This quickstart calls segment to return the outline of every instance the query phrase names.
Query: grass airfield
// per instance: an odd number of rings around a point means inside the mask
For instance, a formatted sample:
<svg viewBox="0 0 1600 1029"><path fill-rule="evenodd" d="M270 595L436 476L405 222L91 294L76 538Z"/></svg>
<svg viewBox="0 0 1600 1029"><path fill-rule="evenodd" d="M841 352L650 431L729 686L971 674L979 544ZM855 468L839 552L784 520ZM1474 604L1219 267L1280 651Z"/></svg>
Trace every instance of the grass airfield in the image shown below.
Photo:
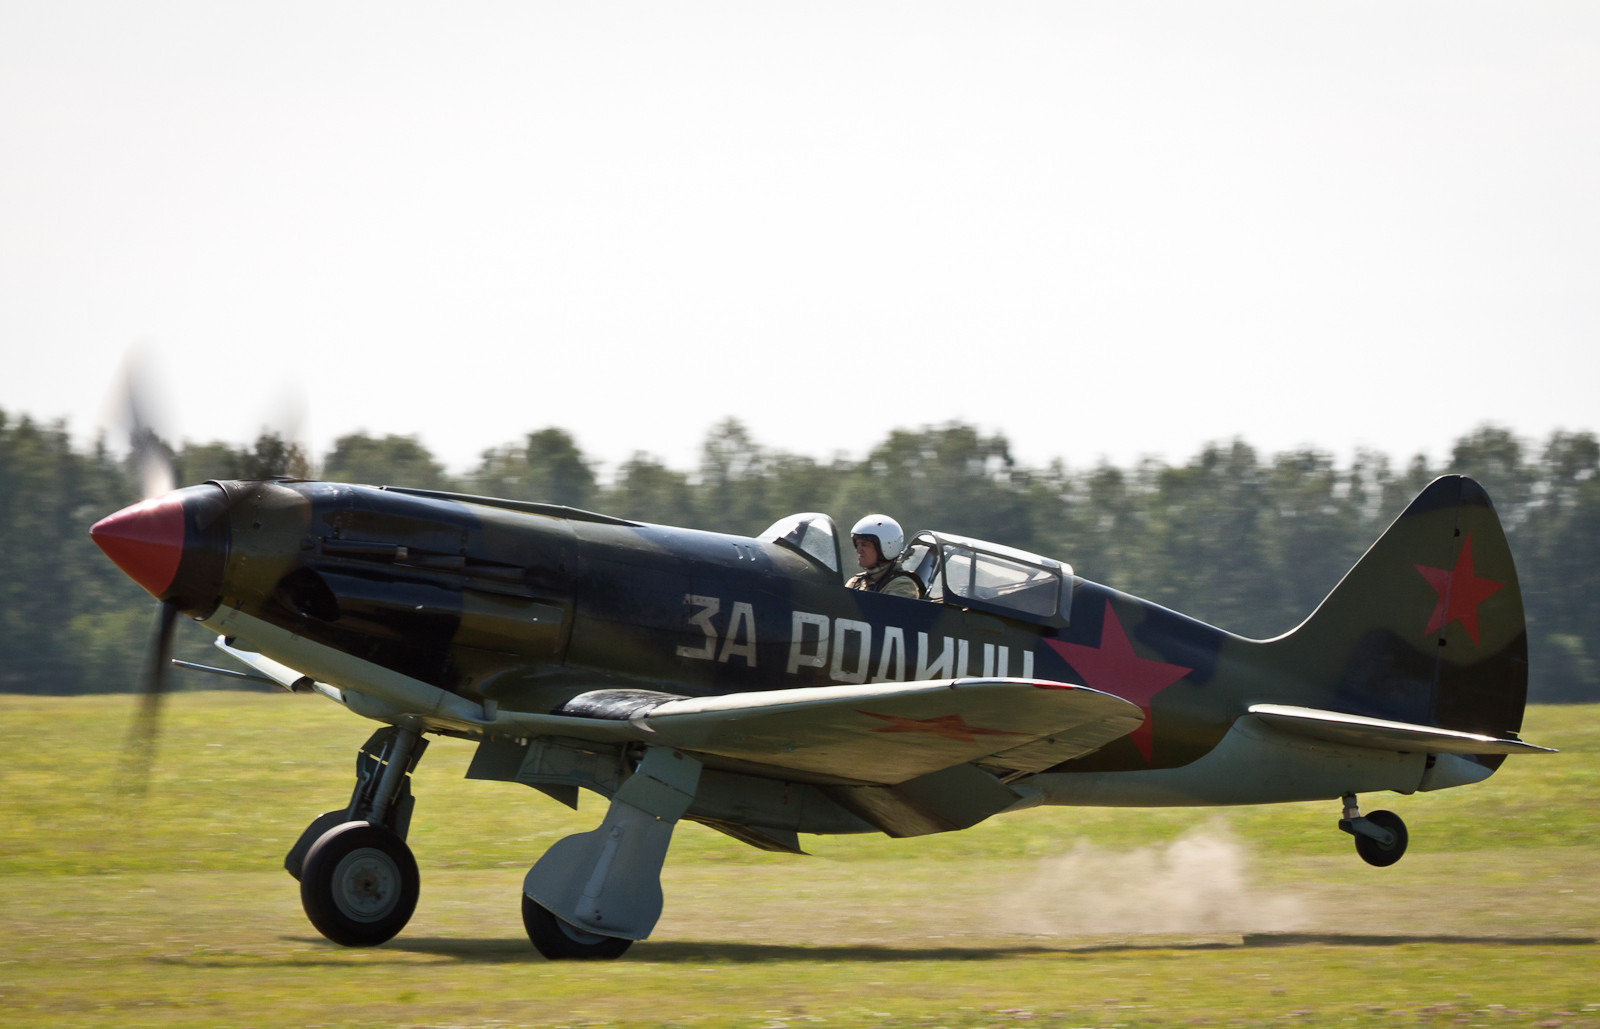
<svg viewBox="0 0 1600 1029"><path fill-rule="evenodd" d="M692 823L678 828L662 879L668 906L653 936L611 964L546 963L526 941L518 908L523 873L556 838L597 825L604 803L588 794L577 814L518 784L464 781L471 745L436 738L417 770L411 843L423 874L422 900L407 930L384 947L350 951L325 942L306 921L281 857L313 815L347 803L356 749L374 726L317 697L199 691L171 698L147 793L135 799L121 787L132 698L0 698L0 1026L1104 1026L1600 1026L1600 829L1591 807L1600 788L1600 706L1531 709L1523 736L1563 754L1512 759L1485 784L1435 794L1363 796L1363 810L1388 807L1405 817L1412 835L1406 858L1388 870L1366 867L1336 825L1337 801L1245 809L1045 809L998 817L967 832L912 840L802 837L811 857L764 854Z"/></svg>

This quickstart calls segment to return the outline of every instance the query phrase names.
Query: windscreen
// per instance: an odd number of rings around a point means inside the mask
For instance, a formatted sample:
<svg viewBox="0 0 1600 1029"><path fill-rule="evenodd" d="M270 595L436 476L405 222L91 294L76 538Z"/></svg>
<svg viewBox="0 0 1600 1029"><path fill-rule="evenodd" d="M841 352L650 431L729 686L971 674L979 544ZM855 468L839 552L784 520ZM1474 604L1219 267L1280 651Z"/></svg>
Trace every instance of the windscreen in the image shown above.
<svg viewBox="0 0 1600 1029"><path fill-rule="evenodd" d="M827 514L808 512L789 516L776 522L761 534L759 538L782 544L798 551L834 573L839 573L838 552L834 522Z"/></svg>

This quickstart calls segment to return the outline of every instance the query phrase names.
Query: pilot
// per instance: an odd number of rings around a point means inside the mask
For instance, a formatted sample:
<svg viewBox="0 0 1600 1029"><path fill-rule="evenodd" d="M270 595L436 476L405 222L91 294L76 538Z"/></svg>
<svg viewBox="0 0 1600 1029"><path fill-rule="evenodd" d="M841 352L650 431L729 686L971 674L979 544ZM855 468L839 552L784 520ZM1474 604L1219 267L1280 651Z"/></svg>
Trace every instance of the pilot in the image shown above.
<svg viewBox="0 0 1600 1029"><path fill-rule="evenodd" d="M847 581L848 588L916 599L924 597L923 584L916 576L898 568L893 562L904 550L904 534L899 524L890 516L874 513L862 517L851 530L851 537L862 571Z"/></svg>

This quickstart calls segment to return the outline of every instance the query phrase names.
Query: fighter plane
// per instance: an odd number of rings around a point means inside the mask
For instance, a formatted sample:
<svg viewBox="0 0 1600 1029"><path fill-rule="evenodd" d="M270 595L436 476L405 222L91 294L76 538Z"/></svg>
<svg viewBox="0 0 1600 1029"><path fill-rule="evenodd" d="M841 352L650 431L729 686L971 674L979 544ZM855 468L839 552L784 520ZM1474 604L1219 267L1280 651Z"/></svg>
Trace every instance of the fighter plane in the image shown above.
<svg viewBox="0 0 1600 1029"><path fill-rule="evenodd" d="M314 692L382 724L360 750L351 800L313 819L285 858L309 919L326 938L349 947L382 944L404 928L419 897L419 871L405 840L414 808L409 778L432 735L475 743L468 778L521 782L575 808L582 789L609 801L599 827L558 841L526 873L521 907L529 939L548 958L612 958L651 933L664 904L658 877L677 821L689 818L757 848L801 854L800 834L884 833L898 838L954 830L1037 805L1238 805L1325 799L1340 802L1338 824L1369 864L1392 865L1408 847L1405 823L1389 811L1360 812L1359 793L1431 791L1483 781L1510 755L1543 751L1519 739L1527 682L1525 618L1511 552L1488 495L1473 479L1447 475L1425 488L1302 625L1276 639L1250 640L1084 578L1059 560L932 529L914 534L897 561L925 590L920 600L845 588L836 525L818 512L786 516L755 537L648 524L565 507L414 489L284 479L210 482L170 492L114 513L92 527L94 542L162 605L154 659L159 673L174 620L187 615L218 635L217 646L252 671L294 692Z"/></svg>

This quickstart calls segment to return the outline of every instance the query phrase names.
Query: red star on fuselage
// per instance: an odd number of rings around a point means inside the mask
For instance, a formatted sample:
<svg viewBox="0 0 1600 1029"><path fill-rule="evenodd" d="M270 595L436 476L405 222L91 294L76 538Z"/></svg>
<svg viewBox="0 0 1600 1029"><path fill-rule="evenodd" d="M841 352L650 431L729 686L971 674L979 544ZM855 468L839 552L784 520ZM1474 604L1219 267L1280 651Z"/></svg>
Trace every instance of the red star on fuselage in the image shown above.
<svg viewBox="0 0 1600 1029"><path fill-rule="evenodd" d="M978 735L1029 735L1025 733L970 726L959 713L957 714L921 719L858 710L859 714L890 723L870 731L884 733L917 733L934 735L964 743L973 743Z"/></svg>
<svg viewBox="0 0 1600 1029"><path fill-rule="evenodd" d="M1115 695L1138 705L1145 715L1144 722L1128 736L1148 762L1151 757L1153 726L1151 703L1153 697L1191 672L1191 668L1140 657L1136 654L1109 601L1107 601L1100 643L1097 647L1051 640L1044 641L1074 668L1087 686Z"/></svg>
<svg viewBox="0 0 1600 1029"><path fill-rule="evenodd" d="M1472 539L1468 533L1453 568L1448 570L1419 565L1413 565L1438 594L1438 600L1424 634L1431 634L1442 629L1452 621L1460 621L1474 644L1479 645L1478 606L1503 587L1504 583L1476 576L1473 570Z"/></svg>

